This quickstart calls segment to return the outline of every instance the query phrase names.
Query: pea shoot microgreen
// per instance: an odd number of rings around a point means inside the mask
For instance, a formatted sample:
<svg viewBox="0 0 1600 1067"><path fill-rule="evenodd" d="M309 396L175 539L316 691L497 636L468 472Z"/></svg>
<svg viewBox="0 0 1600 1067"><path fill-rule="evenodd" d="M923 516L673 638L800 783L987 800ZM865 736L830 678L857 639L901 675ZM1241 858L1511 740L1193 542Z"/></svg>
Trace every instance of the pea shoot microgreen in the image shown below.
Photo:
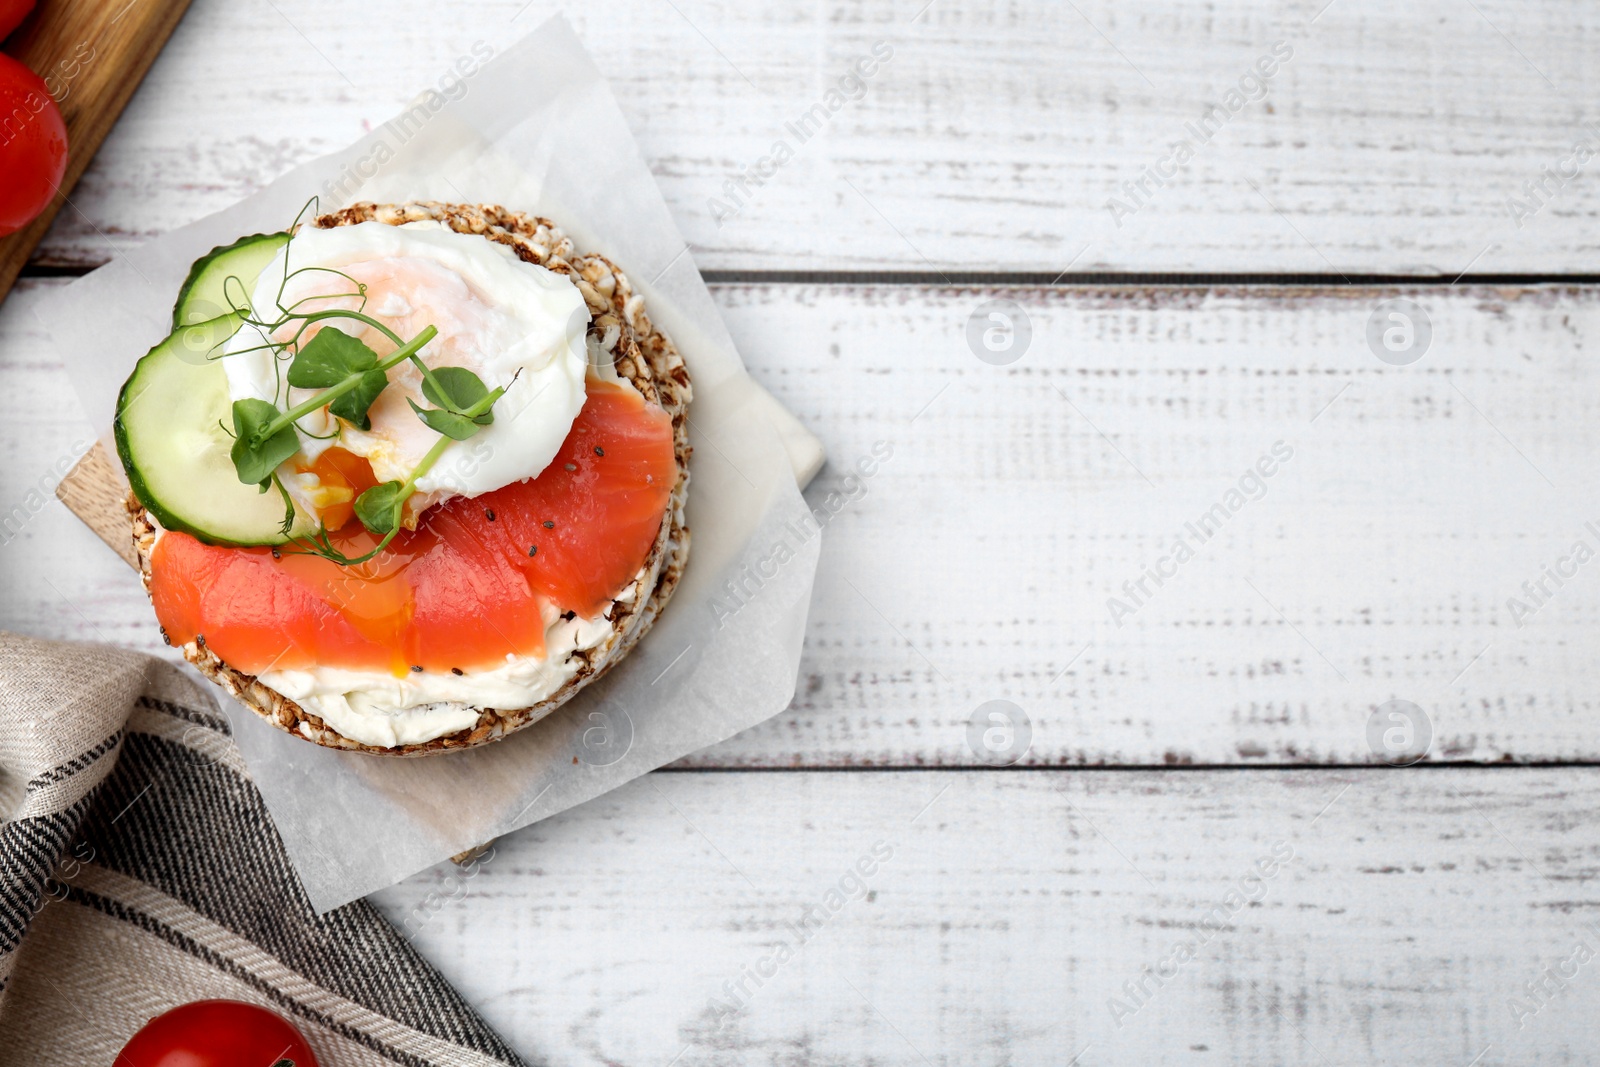
<svg viewBox="0 0 1600 1067"><path fill-rule="evenodd" d="M490 390L472 370L458 367L429 367L420 352L438 333L431 324L406 341L381 321L365 313L366 285L336 269L323 267L289 268L288 244L283 252L284 272L274 301L276 317L259 316L242 279L230 275L222 286L233 315L262 338L262 343L223 353L215 359L262 351L270 352L280 375L273 400L249 398L233 402L231 459L241 482L258 485L263 493L276 486L285 502L284 535L294 526L295 506L277 471L300 450L300 435L318 437L298 425L299 420L323 408L338 420L363 431L371 430L370 409L389 384L388 371L408 360L421 375L423 397L436 407L426 408L407 398L419 420L441 436L405 479L385 482L366 490L354 503L354 513L368 531L383 538L372 550L358 557L345 556L333 543L325 523L311 536L293 542L302 550L346 566L367 561L382 552L402 528L406 501L417 491L415 486L452 442L470 439L493 421L492 405L505 393L505 386ZM354 291L307 297L285 306L284 295L292 278L314 270L348 279ZM394 351L382 357L363 341L333 325L338 320L378 333L395 346ZM301 310L314 302L354 298L357 307ZM288 403L288 388L316 391L294 405ZM312 198L287 232L294 235L317 200ZM319 323L316 333L302 343L307 330Z"/></svg>

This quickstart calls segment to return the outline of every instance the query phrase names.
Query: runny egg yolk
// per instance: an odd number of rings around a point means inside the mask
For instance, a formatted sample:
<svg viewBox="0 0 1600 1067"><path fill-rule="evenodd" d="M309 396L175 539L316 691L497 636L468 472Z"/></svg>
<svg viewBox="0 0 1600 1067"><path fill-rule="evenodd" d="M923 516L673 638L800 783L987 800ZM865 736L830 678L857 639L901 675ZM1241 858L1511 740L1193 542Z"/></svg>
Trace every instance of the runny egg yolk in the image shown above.
<svg viewBox="0 0 1600 1067"><path fill-rule="evenodd" d="M298 472L315 476L317 486L307 492L322 521L330 531L340 531L354 519L354 500L378 482L369 462L341 447L335 446L325 450L309 465L297 465Z"/></svg>

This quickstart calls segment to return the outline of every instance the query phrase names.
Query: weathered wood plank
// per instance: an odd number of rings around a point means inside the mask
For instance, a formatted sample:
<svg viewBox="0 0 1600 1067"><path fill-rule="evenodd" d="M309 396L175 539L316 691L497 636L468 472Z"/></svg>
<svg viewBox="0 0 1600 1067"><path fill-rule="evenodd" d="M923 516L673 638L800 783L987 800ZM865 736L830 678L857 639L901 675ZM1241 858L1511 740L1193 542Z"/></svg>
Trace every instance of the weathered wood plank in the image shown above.
<svg viewBox="0 0 1600 1067"><path fill-rule="evenodd" d="M1600 372L1585 350L1600 323L1600 291L1587 289L1413 291L1432 323L1428 353L1411 367L1386 365L1367 346L1365 327L1381 292L1261 289L963 289L719 286L716 295L754 375L826 441L832 461L806 495L828 518L799 691L790 711L693 759L703 766L971 765L986 751L969 737L969 721L986 701L1011 700L1032 727L1026 761L1045 765L1377 761L1401 756L1382 704L1404 699L1435 760L1594 760L1600 584L1571 546L1600 547L1593 493L1600 439ZM1 550L3 624L38 634L104 636L154 650L162 647L140 590L115 559L52 502ZM8 505L89 434L70 404L40 407L33 398L65 396L65 378L30 315L25 287L0 317L0 417L9 421L0 497ZM991 299L1012 300L1029 319L1032 342L1015 364L981 362L965 340L972 312ZM1545 568L1572 570L1558 587Z"/></svg>
<svg viewBox="0 0 1600 1067"><path fill-rule="evenodd" d="M402 0L353 30L348 9L301 0L269 4L197 3L90 170L43 250L43 263L82 265L238 200L297 163L341 147L395 114L413 94L449 83L451 64L480 40L498 48L557 9L565 11L612 80L635 133L703 269L902 269L1370 272L1593 272L1600 241L1595 225L1600 186L1578 178L1585 168L1572 146L1600 139L1584 122L1600 76L1591 60L1597 13L1582 5L1433 0L1407 5L1245 3L1221 11L1197 0L1075 4L890 0L819 7L698 0L646 5L615 0L530 6L519 0L453 5L446 20L432 1ZM881 41L894 54L805 142L789 128ZM763 165L781 139L794 155L718 224L725 183ZM1184 139L1195 154L1178 170L1168 160ZM1243 86L1238 111L1206 115ZM1114 195L1136 211L1123 218L1109 206ZM1146 168L1172 173L1158 188ZM1547 182L1536 199L1523 184Z"/></svg>
<svg viewBox="0 0 1600 1067"><path fill-rule="evenodd" d="M918 1067L997 1062L1023 1064L1221 1063L1321 1067L1331 1063L1580 1064L1591 1061L1600 848L1591 829L1600 814L1600 779L1589 769L1378 769L1350 772L1175 772L656 774L508 838L467 871L436 869L375 896L376 903L530 1061L575 1064L826 1063ZM872 874L852 879L861 856Z"/></svg>
<svg viewBox="0 0 1600 1067"><path fill-rule="evenodd" d="M1592 758L1600 584L1566 557L1581 537L1592 553L1600 371L1585 355L1600 309L1594 290L1414 292L1432 318L1429 353L1409 368L1381 363L1364 336L1378 293L1268 290L859 290L751 286L719 289L723 311L757 377L824 439L835 464L806 495L814 504L840 507L826 534L800 691L790 713L721 746L707 761L764 764L774 750L794 750L805 764L969 761L967 720L986 700L1014 700L1032 720L1033 760L1069 763L1367 761L1388 755L1367 737L1374 709L1396 698L1415 702L1430 725L1435 759ZM1016 364L992 367L975 357L964 332L973 311L994 297L1018 301L1031 321L1032 345ZM841 477L881 439L895 450L872 479ZM1229 497L1281 440L1294 456ZM1558 589L1543 568L1577 569ZM1206 515L1211 538L1190 531ZM1158 585L1145 570L1176 572ZM1211 509L1240 504L1225 520ZM1511 597L1533 609L1519 619Z"/></svg>

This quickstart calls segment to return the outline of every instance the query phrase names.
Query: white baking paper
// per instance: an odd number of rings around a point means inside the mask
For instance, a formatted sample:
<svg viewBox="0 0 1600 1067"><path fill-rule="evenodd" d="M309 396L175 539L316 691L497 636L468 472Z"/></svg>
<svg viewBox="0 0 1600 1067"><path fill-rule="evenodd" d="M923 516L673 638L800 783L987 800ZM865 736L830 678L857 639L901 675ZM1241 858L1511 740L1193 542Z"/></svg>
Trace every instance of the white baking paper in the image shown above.
<svg viewBox="0 0 1600 1067"><path fill-rule="evenodd" d="M686 577L655 627L626 660L560 711L504 741L464 752L401 760L325 749L278 731L228 700L238 743L315 908L324 912L465 850L616 788L632 778L761 722L785 707L792 697L821 536L795 484L820 464L820 447L748 375L607 85L564 19L557 17L487 62L481 45L404 114L344 151L305 165L234 207L161 237L42 300L39 316L54 335L88 412L102 430L109 427L117 391L138 358L164 336L178 286L195 257L245 234L281 230L314 194L325 211L359 200L428 199L496 203L550 217L585 251L601 252L620 265L646 299L647 312L678 345L692 374L690 523L692 544Z"/></svg>

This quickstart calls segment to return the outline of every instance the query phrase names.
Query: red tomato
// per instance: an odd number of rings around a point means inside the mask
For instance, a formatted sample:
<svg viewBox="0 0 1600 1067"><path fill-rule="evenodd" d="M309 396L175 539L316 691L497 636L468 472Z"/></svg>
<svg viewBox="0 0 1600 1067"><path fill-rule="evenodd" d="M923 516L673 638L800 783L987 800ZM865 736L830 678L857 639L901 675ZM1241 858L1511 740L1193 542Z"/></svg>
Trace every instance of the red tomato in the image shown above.
<svg viewBox="0 0 1600 1067"><path fill-rule="evenodd" d="M26 17L34 6L34 0L0 0L0 39L7 37Z"/></svg>
<svg viewBox="0 0 1600 1067"><path fill-rule="evenodd" d="M13 58L0 53L0 177L0 237L21 229L41 213L52 199L64 175L67 161L67 135L61 112L41 78ZM6 1L0 0L1 12Z"/></svg>
<svg viewBox="0 0 1600 1067"><path fill-rule="evenodd" d="M135 1034L118 1056L113 1067L273 1067L287 1061L295 1067L318 1067L317 1060L301 1033L284 1018L271 1011L247 1003L225 1000L206 1000L186 1004L154 1018Z"/></svg>

